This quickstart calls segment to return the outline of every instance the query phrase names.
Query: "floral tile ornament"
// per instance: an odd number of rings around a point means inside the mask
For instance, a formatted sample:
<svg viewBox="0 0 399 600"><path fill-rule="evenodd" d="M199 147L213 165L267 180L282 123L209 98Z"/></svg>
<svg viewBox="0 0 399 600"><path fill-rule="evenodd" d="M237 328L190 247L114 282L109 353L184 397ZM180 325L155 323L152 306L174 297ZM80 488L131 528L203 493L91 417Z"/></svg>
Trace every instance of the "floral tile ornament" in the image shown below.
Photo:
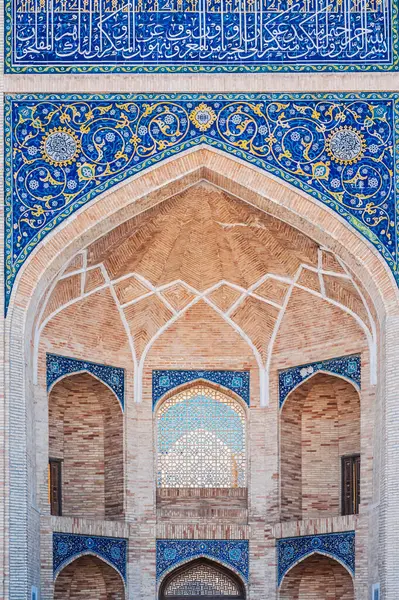
<svg viewBox="0 0 399 600"><path fill-rule="evenodd" d="M173 569L180 564L199 557L205 557L219 562L231 568L237 573L246 581L248 581L249 571L249 540L177 540L163 539L156 542L156 569L157 579Z"/></svg>
<svg viewBox="0 0 399 600"><path fill-rule="evenodd" d="M281 409L288 395L299 385L318 372L325 372L341 376L353 382L359 390L361 386L361 354L351 355L307 364L293 367L283 370L279 372L279 404Z"/></svg>
<svg viewBox="0 0 399 600"><path fill-rule="evenodd" d="M49 390L56 381L67 375L75 373L84 372L90 373L107 385L116 395L120 403L123 412L124 404L125 373L123 368L110 366L59 355L48 353L46 355L46 368L47 390Z"/></svg>
<svg viewBox="0 0 399 600"><path fill-rule="evenodd" d="M48 234L86 203L114 185L160 162L190 148L205 145L226 152L279 178L307 193L336 212L373 245L384 258L398 282L396 206L398 160L394 151L397 144L399 94L375 93L371 94L267 94L85 95L14 95L5 97L5 173L6 195L5 235L6 307L9 301L15 277L31 253Z"/></svg>
<svg viewBox="0 0 399 600"><path fill-rule="evenodd" d="M277 554L277 561L278 585L280 585L286 573L297 563L308 556L317 553L331 557L342 563L354 576L355 570L355 531L349 531L347 532L295 537L278 539L276 542Z"/></svg>
<svg viewBox="0 0 399 600"><path fill-rule="evenodd" d="M249 371L232 371L224 370L220 371L206 370L153 370L152 375L152 387L153 409L161 397L167 392L184 384L200 379L218 384L234 392L244 400L249 407L250 403L250 375Z"/></svg>
<svg viewBox="0 0 399 600"><path fill-rule="evenodd" d="M128 541L126 539L98 536L81 535L66 533L54 533L53 534L53 574L55 579L62 568L77 558L89 554L95 555L103 559L117 570L126 584L127 550Z"/></svg>

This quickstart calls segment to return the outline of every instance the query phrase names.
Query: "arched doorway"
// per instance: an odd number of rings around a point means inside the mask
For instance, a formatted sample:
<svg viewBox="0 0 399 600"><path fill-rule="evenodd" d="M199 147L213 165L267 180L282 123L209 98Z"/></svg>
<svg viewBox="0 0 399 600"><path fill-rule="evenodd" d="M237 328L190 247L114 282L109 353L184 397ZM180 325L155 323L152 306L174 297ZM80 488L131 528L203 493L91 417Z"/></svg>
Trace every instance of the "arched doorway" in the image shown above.
<svg viewBox="0 0 399 600"><path fill-rule="evenodd" d="M218 598L224 598L224 600L245 600L246 596L244 586L237 575L228 569L209 560L201 558L184 565L176 569L164 579L160 589L159 600L212 600Z"/></svg>
<svg viewBox="0 0 399 600"><path fill-rule="evenodd" d="M354 589L352 577L346 569L338 562L330 557L315 554L300 562L288 572L283 581L280 590L279 600L354 600Z"/></svg>
<svg viewBox="0 0 399 600"><path fill-rule="evenodd" d="M86 555L78 558L68 565L61 571L56 580L54 590L54 600L82 600L86 599L95 600L125 600L125 594L124 585L121 577L118 572L109 565L94 555Z"/></svg>

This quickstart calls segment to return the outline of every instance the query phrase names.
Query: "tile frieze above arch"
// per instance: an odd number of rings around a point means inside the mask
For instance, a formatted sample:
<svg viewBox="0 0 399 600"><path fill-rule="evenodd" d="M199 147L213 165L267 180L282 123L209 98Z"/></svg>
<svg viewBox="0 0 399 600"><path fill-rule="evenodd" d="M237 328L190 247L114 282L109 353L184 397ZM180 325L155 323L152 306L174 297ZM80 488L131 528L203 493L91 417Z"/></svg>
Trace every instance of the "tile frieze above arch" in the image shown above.
<svg viewBox="0 0 399 600"><path fill-rule="evenodd" d="M191 148L206 146L228 153L298 188L333 210L376 247L397 278L396 185L397 162L394 151L398 126L398 94L275 94L143 95L7 95L5 107L6 252L6 306L9 301L15 277L31 253L49 233L78 209L106 190L151 166Z"/></svg>

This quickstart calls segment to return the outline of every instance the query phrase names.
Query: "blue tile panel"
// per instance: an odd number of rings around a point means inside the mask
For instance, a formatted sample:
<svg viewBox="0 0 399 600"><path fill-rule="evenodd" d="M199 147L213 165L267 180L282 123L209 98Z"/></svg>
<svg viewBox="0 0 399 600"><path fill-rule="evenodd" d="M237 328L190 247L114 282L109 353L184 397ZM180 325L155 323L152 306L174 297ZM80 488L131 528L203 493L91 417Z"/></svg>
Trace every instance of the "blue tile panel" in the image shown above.
<svg viewBox="0 0 399 600"><path fill-rule="evenodd" d="M249 371L232 371L224 370L220 371L184 370L153 370L152 375L152 387L153 409L161 397L169 391L179 386L196 380L201 379L220 385L234 392L244 400L249 407L250 403L250 375Z"/></svg>
<svg viewBox="0 0 399 600"><path fill-rule="evenodd" d="M53 573L55 578L64 566L80 556L87 554L93 554L103 559L115 568L120 574L126 584L127 558L127 547L128 543L126 539L96 536L78 535L66 533L53 533Z"/></svg>
<svg viewBox="0 0 399 600"><path fill-rule="evenodd" d="M281 408L290 392L300 384L308 379L316 373L320 371L338 375L350 380L360 389L361 385L361 354L355 354L306 364L286 369L279 372L279 404Z"/></svg>
<svg viewBox="0 0 399 600"><path fill-rule="evenodd" d="M47 353L46 358L46 367L47 389L48 391L56 381L65 376L71 374L85 371L92 374L107 385L114 392L118 399L124 411L124 383L125 373L123 368L110 366L58 355Z"/></svg>
<svg viewBox="0 0 399 600"><path fill-rule="evenodd" d="M6 72L130 72L235 72L345 70L372 70L395 69L397 65L397 0L351 0L344 2L337 0L321 3L311 0L226 0L135 0L125 3L119 0L24 0L6 0Z"/></svg>
<svg viewBox="0 0 399 600"><path fill-rule="evenodd" d="M249 569L249 540L172 540L156 540L156 569L157 579L180 564L199 557L205 557L219 562L231 568L240 575L246 581L248 581Z"/></svg>
<svg viewBox="0 0 399 600"><path fill-rule="evenodd" d="M278 572L278 585L280 585L286 573L291 567L304 558L315 553L324 554L336 559L347 567L353 575L355 572L355 531L349 531L347 532L316 535L299 537L285 538L276 541L277 550Z"/></svg>
<svg viewBox="0 0 399 600"><path fill-rule="evenodd" d="M6 249L6 304L9 299L15 277L29 255L45 236L87 202L119 182L187 149L204 144L233 155L299 188L336 212L377 248L397 278L396 192L395 174L398 170L394 151L398 127L398 94L294 94L126 95L23 95L7 96L5 105Z"/></svg>

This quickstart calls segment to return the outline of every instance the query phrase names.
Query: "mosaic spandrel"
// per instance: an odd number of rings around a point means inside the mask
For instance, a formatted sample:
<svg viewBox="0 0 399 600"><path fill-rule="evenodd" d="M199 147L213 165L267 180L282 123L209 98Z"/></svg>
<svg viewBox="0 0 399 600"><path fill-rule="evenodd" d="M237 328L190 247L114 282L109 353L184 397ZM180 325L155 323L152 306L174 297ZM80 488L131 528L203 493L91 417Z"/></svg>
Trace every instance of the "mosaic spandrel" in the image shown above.
<svg viewBox="0 0 399 600"><path fill-rule="evenodd" d="M392 65L393 53L391 6L390 0L11 0L7 30L8 66L11 70L46 71L67 70L92 70L125 71L134 70L163 71L184 70L192 71L227 70L278 70L326 68L383 68Z"/></svg>

